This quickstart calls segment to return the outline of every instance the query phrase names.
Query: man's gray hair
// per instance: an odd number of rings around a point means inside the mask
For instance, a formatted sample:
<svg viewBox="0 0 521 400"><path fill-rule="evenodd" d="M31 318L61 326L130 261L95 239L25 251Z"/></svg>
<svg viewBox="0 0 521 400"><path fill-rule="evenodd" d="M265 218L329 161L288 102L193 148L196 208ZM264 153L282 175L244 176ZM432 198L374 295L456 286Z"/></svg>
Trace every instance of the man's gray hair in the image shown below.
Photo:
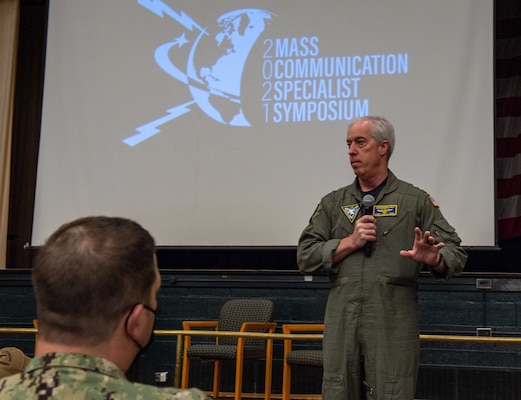
<svg viewBox="0 0 521 400"><path fill-rule="evenodd" d="M371 135L376 141L379 146L384 140L387 140L389 144L387 155L388 160L390 158L394 148L395 142L395 133L393 125L386 119L382 117L378 116L363 116L352 121L349 127L355 123L361 121L367 121L372 123L373 127L371 131Z"/></svg>

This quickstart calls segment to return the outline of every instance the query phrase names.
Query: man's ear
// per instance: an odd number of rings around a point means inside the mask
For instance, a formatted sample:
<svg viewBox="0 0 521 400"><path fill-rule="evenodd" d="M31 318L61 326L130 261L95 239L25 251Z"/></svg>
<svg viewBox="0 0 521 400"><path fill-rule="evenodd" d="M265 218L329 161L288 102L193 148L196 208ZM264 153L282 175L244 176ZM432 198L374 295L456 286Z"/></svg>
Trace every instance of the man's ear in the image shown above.
<svg viewBox="0 0 521 400"><path fill-rule="evenodd" d="M387 140L383 140L381 144L379 146L379 154L382 156L387 155L389 150L389 143Z"/></svg>
<svg viewBox="0 0 521 400"><path fill-rule="evenodd" d="M143 311L143 304L136 304L132 309L128 315L126 320L126 324L125 328L129 336L135 338L139 333L139 329L141 329L141 321L140 316Z"/></svg>

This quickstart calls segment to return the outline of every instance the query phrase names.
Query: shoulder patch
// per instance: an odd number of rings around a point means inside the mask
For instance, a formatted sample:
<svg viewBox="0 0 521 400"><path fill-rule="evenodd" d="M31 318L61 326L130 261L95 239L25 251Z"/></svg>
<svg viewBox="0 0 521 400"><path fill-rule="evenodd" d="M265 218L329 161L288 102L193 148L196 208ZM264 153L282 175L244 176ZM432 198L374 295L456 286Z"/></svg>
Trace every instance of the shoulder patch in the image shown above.
<svg viewBox="0 0 521 400"><path fill-rule="evenodd" d="M318 204L310 219L310 221L314 218L319 214L320 214L322 208L320 204Z"/></svg>
<svg viewBox="0 0 521 400"><path fill-rule="evenodd" d="M433 196L430 196L430 199L434 207L440 208L439 207L439 205L436 201Z"/></svg>

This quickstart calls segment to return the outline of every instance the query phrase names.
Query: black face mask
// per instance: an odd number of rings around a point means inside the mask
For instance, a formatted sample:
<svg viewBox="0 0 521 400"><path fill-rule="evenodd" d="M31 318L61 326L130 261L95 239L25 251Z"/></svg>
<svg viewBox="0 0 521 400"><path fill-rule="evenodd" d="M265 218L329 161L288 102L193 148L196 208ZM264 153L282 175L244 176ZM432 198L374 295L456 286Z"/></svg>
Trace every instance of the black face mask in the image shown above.
<svg viewBox="0 0 521 400"><path fill-rule="evenodd" d="M149 338L147 342L144 346L137 342L133 337L129 336L139 349L140 350L137 356L136 357L141 353L145 351L150 345L154 341L155 337L154 333L155 327L155 322L156 322L155 318L157 311L157 309L153 309L145 304L143 304L144 309L148 310L154 314L154 322ZM127 326L129 318L136 306L140 304L141 303L137 303L131 308L127 317L125 326L126 325Z"/></svg>

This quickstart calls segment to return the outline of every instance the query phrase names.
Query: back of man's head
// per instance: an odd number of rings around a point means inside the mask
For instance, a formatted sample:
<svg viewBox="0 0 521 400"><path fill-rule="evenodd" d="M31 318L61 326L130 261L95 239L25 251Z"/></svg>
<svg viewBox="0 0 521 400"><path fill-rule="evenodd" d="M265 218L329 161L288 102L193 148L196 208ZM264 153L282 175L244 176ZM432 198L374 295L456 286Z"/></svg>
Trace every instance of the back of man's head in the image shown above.
<svg viewBox="0 0 521 400"><path fill-rule="evenodd" d="M62 226L52 235L40 249L33 267L33 284L36 295L39 333L44 341L57 344L92 346L104 342L110 338L122 316L136 304L146 302L156 276L154 256L155 244L151 235L137 223L127 219L110 217L88 217L73 221Z"/></svg>

